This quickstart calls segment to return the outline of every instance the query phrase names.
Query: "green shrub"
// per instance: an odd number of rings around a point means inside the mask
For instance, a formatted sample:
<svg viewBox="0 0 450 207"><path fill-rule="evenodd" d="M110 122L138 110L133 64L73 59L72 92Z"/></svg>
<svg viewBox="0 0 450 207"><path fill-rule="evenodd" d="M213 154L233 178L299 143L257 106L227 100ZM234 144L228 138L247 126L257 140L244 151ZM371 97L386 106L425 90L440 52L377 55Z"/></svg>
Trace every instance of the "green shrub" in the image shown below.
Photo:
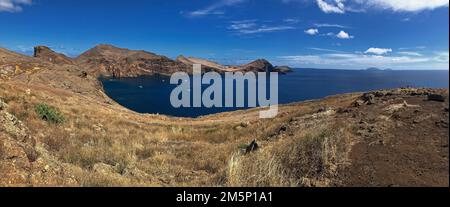
<svg viewBox="0 0 450 207"><path fill-rule="evenodd" d="M35 106L35 110L37 114L41 119L51 123L59 124L64 122L64 117L54 108L45 104L39 104Z"/></svg>

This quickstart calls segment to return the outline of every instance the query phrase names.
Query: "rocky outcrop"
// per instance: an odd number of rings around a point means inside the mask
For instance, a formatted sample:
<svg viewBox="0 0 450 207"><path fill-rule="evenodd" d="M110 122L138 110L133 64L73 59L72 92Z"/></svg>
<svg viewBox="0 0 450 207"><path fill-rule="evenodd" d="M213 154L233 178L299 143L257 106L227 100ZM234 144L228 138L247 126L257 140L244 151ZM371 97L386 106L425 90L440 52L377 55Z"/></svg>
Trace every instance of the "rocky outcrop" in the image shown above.
<svg viewBox="0 0 450 207"><path fill-rule="evenodd" d="M290 67L286 66L274 66L268 61L264 59L259 59L245 65L240 66L240 70L244 71L261 72L278 72L283 74L287 73L292 72L292 69Z"/></svg>
<svg viewBox="0 0 450 207"><path fill-rule="evenodd" d="M149 52L124 49L115 47L111 45L99 45L78 56L76 59L76 63L90 72L98 75L114 77L134 77L142 75L160 74L167 75L180 71L184 71L188 72L192 70L184 64L170 59L164 56L157 55Z"/></svg>
<svg viewBox="0 0 450 207"><path fill-rule="evenodd" d="M268 61L264 59L259 59L249 63L242 66L241 65L241 70L244 71L249 72L247 71L258 72L271 72L274 68L274 66Z"/></svg>
<svg viewBox="0 0 450 207"><path fill-rule="evenodd" d="M45 46L36 46L34 49L34 57L37 58L56 64L74 64L74 61L70 58L66 56L63 54L57 53Z"/></svg>

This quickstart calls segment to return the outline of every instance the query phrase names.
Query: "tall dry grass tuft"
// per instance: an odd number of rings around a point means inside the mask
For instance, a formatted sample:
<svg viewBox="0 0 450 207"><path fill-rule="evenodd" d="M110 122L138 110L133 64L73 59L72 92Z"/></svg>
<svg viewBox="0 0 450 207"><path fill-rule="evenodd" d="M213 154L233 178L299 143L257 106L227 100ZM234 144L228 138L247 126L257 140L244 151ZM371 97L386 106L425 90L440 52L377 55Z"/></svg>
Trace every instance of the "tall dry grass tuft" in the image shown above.
<svg viewBox="0 0 450 207"><path fill-rule="evenodd" d="M257 187L264 186L326 186L339 185L333 179L340 167L344 167L348 162L348 156L352 143L350 133L345 129L341 129L335 126L319 126L303 134L296 135L292 138L280 140L265 148L257 152L248 155L234 154L230 160L228 165L227 186L253 186Z"/></svg>

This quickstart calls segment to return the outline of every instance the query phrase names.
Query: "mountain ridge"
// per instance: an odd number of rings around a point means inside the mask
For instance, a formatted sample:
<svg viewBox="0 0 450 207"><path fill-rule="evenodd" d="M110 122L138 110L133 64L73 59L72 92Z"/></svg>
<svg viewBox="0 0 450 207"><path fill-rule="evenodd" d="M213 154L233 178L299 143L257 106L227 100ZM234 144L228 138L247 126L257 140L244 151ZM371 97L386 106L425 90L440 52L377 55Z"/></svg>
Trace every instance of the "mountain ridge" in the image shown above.
<svg viewBox="0 0 450 207"><path fill-rule="evenodd" d="M164 75L169 75L175 72L183 72L192 73L192 64L202 64L203 72L215 71L220 73L229 72L275 72L286 73L292 70L287 66L275 67L268 61L264 59L259 59L243 65L227 66L204 59L199 58L179 56L174 60L165 56L143 50L132 50L124 48L120 48L110 44L99 44L74 58L67 57L64 54L58 53L45 46L39 46L35 47L33 56L42 60L56 64L63 64L76 65L86 69L87 72L96 76L119 77L135 77L143 75L159 74Z"/></svg>

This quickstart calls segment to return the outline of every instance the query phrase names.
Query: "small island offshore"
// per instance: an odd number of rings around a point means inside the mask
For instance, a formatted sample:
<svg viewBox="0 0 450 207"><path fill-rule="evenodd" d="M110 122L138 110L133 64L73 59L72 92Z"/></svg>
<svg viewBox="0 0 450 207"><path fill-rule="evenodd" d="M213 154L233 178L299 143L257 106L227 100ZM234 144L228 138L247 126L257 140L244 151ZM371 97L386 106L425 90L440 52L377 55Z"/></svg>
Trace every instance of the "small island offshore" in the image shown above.
<svg viewBox="0 0 450 207"><path fill-rule="evenodd" d="M227 112L194 118L181 118L162 115L136 113L120 105L106 95L99 78L103 76L119 78L156 74L167 75L179 71L190 72L190 64L202 64L205 71L237 71L276 72L287 73L292 70L288 67L275 67L263 58L240 66L227 66L201 59L180 56L175 60L149 52L123 49L108 45L99 45L75 58L57 53L44 46L35 47L33 56L26 56L0 47L0 186L278 186L306 186L313 187L336 186L449 186L448 159L449 114L448 89L402 88L336 95L317 100L280 105L278 115L272 119L259 119L259 108Z"/></svg>

